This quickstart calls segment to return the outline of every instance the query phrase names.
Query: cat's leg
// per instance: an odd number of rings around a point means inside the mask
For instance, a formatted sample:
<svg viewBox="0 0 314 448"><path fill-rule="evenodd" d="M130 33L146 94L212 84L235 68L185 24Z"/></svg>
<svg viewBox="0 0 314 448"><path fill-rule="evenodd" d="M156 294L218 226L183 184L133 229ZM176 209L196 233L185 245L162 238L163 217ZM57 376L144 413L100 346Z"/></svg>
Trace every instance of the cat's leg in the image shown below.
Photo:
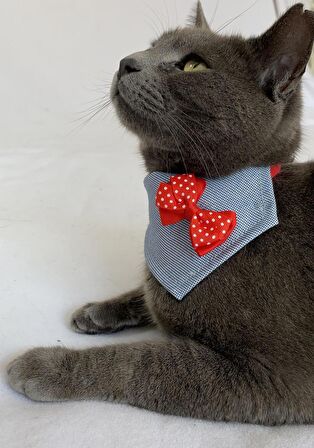
<svg viewBox="0 0 314 448"><path fill-rule="evenodd" d="M73 315L71 319L71 325L74 330L80 333L86 333L91 334L116 332L128 327L144 326L152 324L152 319L145 304L144 297L144 293L142 288L137 289L113 299L107 301L101 302L90 303L77 310Z"/></svg>
<svg viewBox="0 0 314 448"><path fill-rule="evenodd" d="M11 363L8 369L9 381L13 389L36 401L54 401L87 399L112 400L163 413L215 420L233 421L268 424L297 423L313 422L313 392L310 385L300 393L291 392L277 376L262 365L253 361L240 361L233 360L206 347L190 341L172 340L164 342L152 342L91 348L86 350L71 350L63 348L39 348L31 350Z"/></svg>

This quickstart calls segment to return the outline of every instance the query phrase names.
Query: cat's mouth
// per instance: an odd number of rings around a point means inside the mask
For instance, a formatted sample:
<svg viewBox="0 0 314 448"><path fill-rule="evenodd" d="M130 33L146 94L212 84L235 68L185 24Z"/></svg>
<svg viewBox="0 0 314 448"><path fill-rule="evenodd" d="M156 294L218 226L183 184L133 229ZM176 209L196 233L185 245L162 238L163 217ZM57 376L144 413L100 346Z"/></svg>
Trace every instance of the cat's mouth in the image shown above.
<svg viewBox="0 0 314 448"><path fill-rule="evenodd" d="M149 114L157 115L160 113L164 113L166 109L164 96L147 81L143 81L135 79L130 82L130 80L121 79L117 83L114 89L114 94L121 97L129 106L135 112L146 115Z"/></svg>
<svg viewBox="0 0 314 448"><path fill-rule="evenodd" d="M124 125L137 133L141 133L143 129L150 129L155 135L156 131L156 125L160 126L165 118L165 115L169 110L171 103L170 98L167 98L167 92L162 91L159 87L160 82L157 77L149 78L141 73L134 73L119 79L118 74L115 74L111 89L111 98L119 117Z"/></svg>

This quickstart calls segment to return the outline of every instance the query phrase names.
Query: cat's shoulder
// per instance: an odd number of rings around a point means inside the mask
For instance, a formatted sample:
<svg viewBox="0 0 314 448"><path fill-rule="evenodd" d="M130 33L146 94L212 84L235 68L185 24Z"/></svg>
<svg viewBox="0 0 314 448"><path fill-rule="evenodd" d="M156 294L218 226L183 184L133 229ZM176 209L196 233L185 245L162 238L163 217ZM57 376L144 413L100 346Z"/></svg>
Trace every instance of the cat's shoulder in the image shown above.
<svg viewBox="0 0 314 448"><path fill-rule="evenodd" d="M280 174L275 178L274 183L275 191L280 195L284 195L287 199L300 196L309 200L313 200L314 186L314 161L303 163L296 163L283 165Z"/></svg>
<svg viewBox="0 0 314 448"><path fill-rule="evenodd" d="M279 227L282 231L290 233L300 232L304 233L306 229L312 235L314 209L314 162L309 162L305 163L299 163L284 165L279 175L274 180L274 188L280 225Z"/></svg>

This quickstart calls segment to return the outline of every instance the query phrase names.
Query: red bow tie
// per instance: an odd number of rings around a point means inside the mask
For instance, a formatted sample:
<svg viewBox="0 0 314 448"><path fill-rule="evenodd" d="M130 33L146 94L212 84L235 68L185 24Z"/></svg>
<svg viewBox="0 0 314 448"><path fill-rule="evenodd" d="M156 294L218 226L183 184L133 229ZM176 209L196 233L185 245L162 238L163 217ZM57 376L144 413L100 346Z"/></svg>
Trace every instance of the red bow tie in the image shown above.
<svg viewBox="0 0 314 448"><path fill-rule="evenodd" d="M171 176L169 183L161 183L158 189L156 197L156 204L159 209L162 225L170 225L175 224L184 219L190 220L190 236L193 248L199 256L205 255L225 242L228 238L236 225L236 213L233 211L222 211L218 212L210 210L203 210L198 207L197 203L203 192L206 185L206 181L191 174L183 174L185 175Z"/></svg>

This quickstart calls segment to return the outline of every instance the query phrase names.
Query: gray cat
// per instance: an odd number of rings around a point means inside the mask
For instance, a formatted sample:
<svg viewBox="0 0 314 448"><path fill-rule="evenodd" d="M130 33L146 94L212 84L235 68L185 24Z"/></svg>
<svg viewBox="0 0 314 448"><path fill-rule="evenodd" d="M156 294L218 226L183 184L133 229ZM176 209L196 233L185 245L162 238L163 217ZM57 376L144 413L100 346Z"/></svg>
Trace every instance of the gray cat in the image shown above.
<svg viewBox="0 0 314 448"><path fill-rule="evenodd" d="M112 88L112 99L122 123L140 137L140 147L148 172L190 173L207 178L230 175L244 168L282 164L281 173L274 178L279 224L252 241L194 287L182 301L176 300L147 269L145 283L136 290L109 301L88 304L74 314L72 324L74 330L84 333L110 333L129 327L157 325L170 336L164 342L146 342L73 350L58 347L33 349L12 362L8 369L10 386L35 401L84 400L113 400L163 413L220 421L236 421L271 425L287 423L314 423L314 305L313 282L313 196L314 186L313 163L291 164L299 148L301 103L300 82L311 53L314 30L314 15L299 4L294 6L260 37L247 39L223 36L210 30L198 2L193 26L164 33L148 50L134 54L122 60Z"/></svg>

